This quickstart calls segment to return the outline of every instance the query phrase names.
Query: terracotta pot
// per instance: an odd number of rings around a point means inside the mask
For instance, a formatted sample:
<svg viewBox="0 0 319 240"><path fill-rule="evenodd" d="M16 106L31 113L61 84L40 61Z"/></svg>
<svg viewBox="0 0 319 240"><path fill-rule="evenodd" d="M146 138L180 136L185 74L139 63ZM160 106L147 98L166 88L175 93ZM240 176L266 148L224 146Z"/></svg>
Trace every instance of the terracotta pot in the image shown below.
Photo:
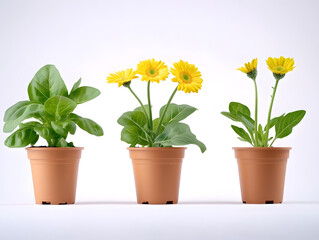
<svg viewBox="0 0 319 240"><path fill-rule="evenodd" d="M185 147L173 147L171 148L129 148L130 156L133 165L137 198L137 202L140 204L176 204L178 201L180 179L182 163L184 157Z"/></svg>
<svg viewBox="0 0 319 240"><path fill-rule="evenodd" d="M240 180L242 199L243 203L254 204L263 204L282 203L283 197L285 179L286 165L289 154L290 147L251 147L247 148L243 147L235 147L235 156L237 159Z"/></svg>
<svg viewBox="0 0 319 240"><path fill-rule="evenodd" d="M77 147L62 148L56 147L30 147L26 148L31 165L35 197L36 204L50 204L54 205L69 204L74 204L75 200L77 180L78 168L79 161L83 148Z"/></svg>

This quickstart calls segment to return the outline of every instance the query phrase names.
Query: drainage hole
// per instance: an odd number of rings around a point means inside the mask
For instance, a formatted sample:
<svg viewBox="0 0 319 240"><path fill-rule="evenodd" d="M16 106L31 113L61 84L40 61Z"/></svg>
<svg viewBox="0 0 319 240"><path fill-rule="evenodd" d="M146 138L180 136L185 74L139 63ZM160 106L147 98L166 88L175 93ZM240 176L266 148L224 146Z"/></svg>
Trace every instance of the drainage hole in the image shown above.
<svg viewBox="0 0 319 240"><path fill-rule="evenodd" d="M275 202L273 201L265 201L265 204L273 204Z"/></svg>
<svg viewBox="0 0 319 240"><path fill-rule="evenodd" d="M173 201L167 201L166 204L173 204Z"/></svg>
<svg viewBox="0 0 319 240"><path fill-rule="evenodd" d="M148 201L146 202L142 202L142 204L149 204Z"/></svg>
<svg viewBox="0 0 319 240"><path fill-rule="evenodd" d="M42 204L45 205L50 205L52 203L50 202L42 201Z"/></svg>
<svg viewBox="0 0 319 240"><path fill-rule="evenodd" d="M59 205L66 205L68 203L66 202L62 202L64 203L59 203Z"/></svg>
<svg viewBox="0 0 319 240"><path fill-rule="evenodd" d="M246 201L243 201L244 204L246 204Z"/></svg>

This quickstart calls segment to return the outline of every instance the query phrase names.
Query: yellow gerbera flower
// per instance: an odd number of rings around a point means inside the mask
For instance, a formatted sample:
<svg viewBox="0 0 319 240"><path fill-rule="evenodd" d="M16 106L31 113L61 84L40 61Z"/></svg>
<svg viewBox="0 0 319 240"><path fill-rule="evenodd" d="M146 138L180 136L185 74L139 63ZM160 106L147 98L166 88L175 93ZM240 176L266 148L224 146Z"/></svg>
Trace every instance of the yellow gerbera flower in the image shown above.
<svg viewBox="0 0 319 240"><path fill-rule="evenodd" d="M186 93L194 92L198 93L198 90L200 90L202 86L203 81L201 77L202 76L200 71L198 71L198 69L194 64L190 64L181 60L178 62L173 64L175 68L171 68L171 73L176 77L171 79L174 82L179 82L178 89L183 91Z"/></svg>
<svg viewBox="0 0 319 240"><path fill-rule="evenodd" d="M257 58L253 59L251 62L245 63L245 66L243 67L238 68L237 70L241 71L242 72L247 74L252 72L257 68L257 64L258 62Z"/></svg>
<svg viewBox="0 0 319 240"><path fill-rule="evenodd" d="M153 59L149 59L147 60L141 61L137 66L137 73L141 75L142 76L141 80L144 81L148 81L155 82L159 83L160 80L164 80L168 77L169 73L168 68L163 61L156 61Z"/></svg>
<svg viewBox="0 0 319 240"><path fill-rule="evenodd" d="M124 83L129 82L134 79L139 77L137 75L136 77L137 71L135 71L131 68L128 68L128 69L121 71L116 72L115 74L111 73L107 78L107 83L118 83L118 87L122 86Z"/></svg>
<svg viewBox="0 0 319 240"><path fill-rule="evenodd" d="M287 73L287 72L291 71L295 68L294 63L294 59L292 58L285 58L282 56L279 58L273 58L269 57L267 61L266 59L267 66L268 64L268 69L270 69L273 73L282 75Z"/></svg>

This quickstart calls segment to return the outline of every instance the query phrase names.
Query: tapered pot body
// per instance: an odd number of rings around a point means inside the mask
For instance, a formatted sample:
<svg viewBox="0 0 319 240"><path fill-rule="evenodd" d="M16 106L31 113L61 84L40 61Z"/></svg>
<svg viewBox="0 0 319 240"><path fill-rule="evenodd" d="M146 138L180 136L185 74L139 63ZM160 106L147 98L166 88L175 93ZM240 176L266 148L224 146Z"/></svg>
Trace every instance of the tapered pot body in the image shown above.
<svg viewBox="0 0 319 240"><path fill-rule="evenodd" d="M186 147L173 147L171 148L128 148L132 161L134 173L137 198L137 202L140 204L174 204L178 203L178 199L182 164Z"/></svg>
<svg viewBox="0 0 319 240"><path fill-rule="evenodd" d="M242 199L243 203L254 204L261 204L282 203L283 199L284 188L286 169L287 160L289 156L290 147L252 147L248 148L240 147L235 147L234 149L237 160L239 172Z"/></svg>
<svg viewBox="0 0 319 240"><path fill-rule="evenodd" d="M54 205L69 204L74 204L75 201L78 169L79 162L83 148L77 147L62 148L54 147L29 147L31 148L26 148L31 165L35 198L36 204L50 204Z"/></svg>

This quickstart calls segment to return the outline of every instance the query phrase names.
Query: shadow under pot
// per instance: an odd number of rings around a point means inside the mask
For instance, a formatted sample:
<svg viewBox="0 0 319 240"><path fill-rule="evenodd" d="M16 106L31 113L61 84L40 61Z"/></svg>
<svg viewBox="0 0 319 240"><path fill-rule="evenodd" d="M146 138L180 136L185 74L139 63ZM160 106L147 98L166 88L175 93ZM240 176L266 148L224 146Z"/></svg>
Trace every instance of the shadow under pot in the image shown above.
<svg viewBox="0 0 319 240"><path fill-rule="evenodd" d="M137 202L140 204L174 204L178 203L178 200L182 162L184 157L185 147L174 147L156 148L150 147L148 148L128 148L133 166L136 190L137 198Z"/></svg>
<svg viewBox="0 0 319 240"><path fill-rule="evenodd" d="M31 165L35 198L36 204L49 204L53 205L72 204L75 202L78 168L79 162L83 148L79 147L68 147L64 148L56 147L30 147L26 148Z"/></svg>
<svg viewBox="0 0 319 240"><path fill-rule="evenodd" d="M282 203L283 199L284 188L286 169L287 160L289 156L290 147L234 147L235 155L237 159L240 181L242 199L243 203L252 204L267 204Z"/></svg>

